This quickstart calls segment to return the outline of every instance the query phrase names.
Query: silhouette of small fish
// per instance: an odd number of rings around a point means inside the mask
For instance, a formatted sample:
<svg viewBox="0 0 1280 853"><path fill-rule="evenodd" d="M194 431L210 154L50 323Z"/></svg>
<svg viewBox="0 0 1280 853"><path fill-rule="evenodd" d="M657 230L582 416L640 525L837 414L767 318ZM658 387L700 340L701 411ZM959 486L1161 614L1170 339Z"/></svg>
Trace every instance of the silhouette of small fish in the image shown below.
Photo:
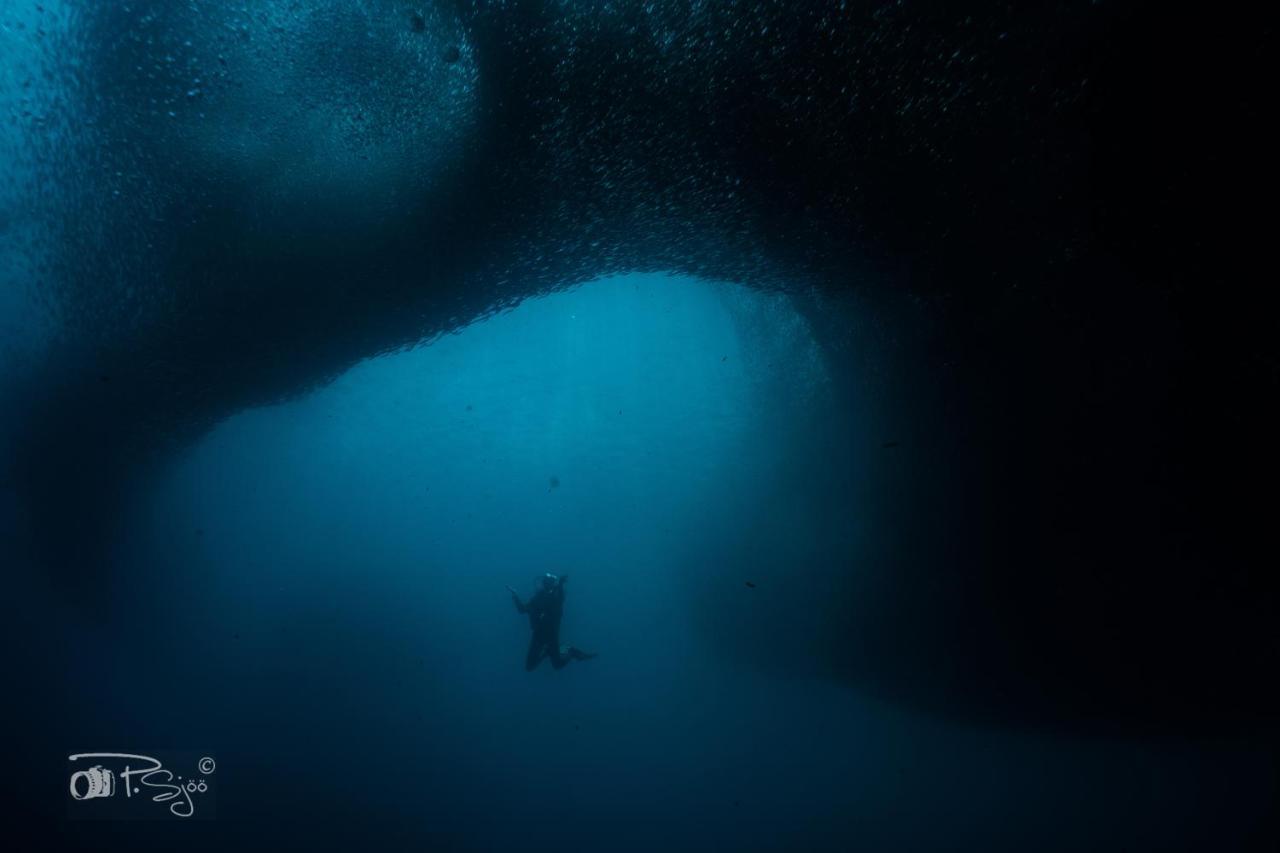
<svg viewBox="0 0 1280 853"><path fill-rule="evenodd" d="M554 490L560 486L560 481L558 477L553 475L549 478L549 482L548 491Z"/></svg>
<svg viewBox="0 0 1280 853"><path fill-rule="evenodd" d="M745 581L745 586L746 586L753 589L757 586L754 582L750 581Z"/></svg>
<svg viewBox="0 0 1280 853"><path fill-rule="evenodd" d="M900 442L896 441L890 441L882 444L882 448L893 448L899 446Z"/></svg>

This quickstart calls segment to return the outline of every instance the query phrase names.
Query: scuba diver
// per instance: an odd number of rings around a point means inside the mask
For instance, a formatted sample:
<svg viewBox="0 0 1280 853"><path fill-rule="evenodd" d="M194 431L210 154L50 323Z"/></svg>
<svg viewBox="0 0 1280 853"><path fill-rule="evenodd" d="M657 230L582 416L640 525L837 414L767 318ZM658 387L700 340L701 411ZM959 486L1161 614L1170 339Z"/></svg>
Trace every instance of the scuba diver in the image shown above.
<svg viewBox="0 0 1280 853"><path fill-rule="evenodd" d="M544 657L550 657L554 668L561 669L571 660L584 661L596 657L596 653L588 653L571 646L561 646L559 642L559 629L563 612L564 590L567 576L558 577L550 572L540 577L539 588L528 602L522 602L514 589L508 585L518 613L529 614L532 636L526 660L526 671L533 671Z"/></svg>

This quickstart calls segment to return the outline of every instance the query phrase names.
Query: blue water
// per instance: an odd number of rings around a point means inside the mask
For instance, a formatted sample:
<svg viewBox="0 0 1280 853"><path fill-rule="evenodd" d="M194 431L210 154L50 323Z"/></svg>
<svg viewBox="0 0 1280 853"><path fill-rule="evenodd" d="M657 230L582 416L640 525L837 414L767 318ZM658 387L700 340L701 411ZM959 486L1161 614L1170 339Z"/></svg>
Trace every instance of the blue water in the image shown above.
<svg viewBox="0 0 1280 853"><path fill-rule="evenodd" d="M0 0L0 727L7 749L0 787L4 850L896 851L1277 850L1276 664L1274 522L1274 332L1231 281L1251 281L1270 233L1236 196L1268 175L1261 60L1268 27L1151 2L1038 4L315 0ZM196 820L123 820L121 799L71 800L69 754L115 751L218 759ZM561 639L599 657L526 672L530 625L511 603L548 571L569 577Z"/></svg>
<svg viewBox="0 0 1280 853"><path fill-rule="evenodd" d="M813 676L804 658L780 668L726 652L705 612L803 636L815 631L805 612L788 604L787 586L813 582L777 555L821 552L850 533L756 510L799 452L800 424L823 419L830 404L822 360L785 298L689 279L634 274L538 299L415 349L365 361L324 388L287 403L240 413L222 423L155 475L111 556L117 577L92 607L49 606L60 639L47 654L63 663L53 715L72 750L188 748L218 756L217 818L194 833L163 823L58 823L58 840L137 849L297 849L606 850L1085 849L1101 836L1120 849L1181 844L1183 818L1209 807L1258 814L1262 802L1221 802L1212 773L1266 775L1256 754L1226 743L1186 745L1066 738L961 725ZM599 653L596 660L525 672L528 621L514 612L505 584L530 595L535 577L547 570L569 576L562 639ZM758 557L748 566L727 561L746 540ZM1253 831L1248 824L1219 831L1227 840Z"/></svg>

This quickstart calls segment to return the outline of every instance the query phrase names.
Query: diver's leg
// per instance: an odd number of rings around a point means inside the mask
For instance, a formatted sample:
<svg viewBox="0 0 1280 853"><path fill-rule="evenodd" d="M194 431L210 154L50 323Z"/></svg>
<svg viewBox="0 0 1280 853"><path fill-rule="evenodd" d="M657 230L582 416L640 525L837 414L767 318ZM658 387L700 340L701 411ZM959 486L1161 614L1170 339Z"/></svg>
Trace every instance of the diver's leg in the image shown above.
<svg viewBox="0 0 1280 853"><path fill-rule="evenodd" d="M548 647L551 651L552 662L555 669L560 669L567 665L571 660L583 661L593 659L597 654L585 652L573 646L562 646L557 643Z"/></svg>
<svg viewBox="0 0 1280 853"><path fill-rule="evenodd" d="M565 648L560 645L558 636L549 641L547 645L548 654L551 659L553 667L558 670L564 667L568 663L570 659L566 654Z"/></svg>
<svg viewBox="0 0 1280 853"><path fill-rule="evenodd" d="M531 640L526 659L526 671L533 671L539 664L546 651L545 641L535 635Z"/></svg>

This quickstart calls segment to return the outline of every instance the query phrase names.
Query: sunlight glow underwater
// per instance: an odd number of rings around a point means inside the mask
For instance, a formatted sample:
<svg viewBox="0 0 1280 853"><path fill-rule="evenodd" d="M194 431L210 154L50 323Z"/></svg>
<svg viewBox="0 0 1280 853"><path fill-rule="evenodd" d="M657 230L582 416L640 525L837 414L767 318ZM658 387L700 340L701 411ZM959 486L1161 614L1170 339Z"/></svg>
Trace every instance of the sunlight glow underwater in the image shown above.
<svg viewBox="0 0 1280 853"><path fill-rule="evenodd" d="M1084 817L1061 827L1054 849L1079 848L1114 824L1117 843L1177 836L1170 810L1191 809L1204 767L1158 748L977 730L889 705L827 680L779 677L727 656L695 624L690 611L708 588L730 617L796 632L809 630L808 613L787 611L782 589L797 580L784 555L823 531L801 528L785 513L751 541L771 540L745 579L714 554L734 554L760 494L787 463L794 426L822 416L827 400L821 357L786 297L685 279L632 274L541 298L413 350L369 360L306 398L233 416L176 460L146 500L119 552L117 607L105 607L70 641L69 678L83 695L129 696L129 702L106 702L89 728L105 742L202 745L217 750L219 766L239 768L220 797L268 843L291 843L289 812L303 813L331 844L376 823L384 835L461 849L496 849L530 843L573 849L651 850L671 836L718 849L816 849L854 836L871 849L940 849L966 838L1040 839L1068 802ZM526 594L544 570L570 576L562 639L601 654L561 671L523 671L528 623L511 608L506 583ZM1109 796L1099 777L1124 789L1152 779L1149 803L1126 803Z"/></svg>

